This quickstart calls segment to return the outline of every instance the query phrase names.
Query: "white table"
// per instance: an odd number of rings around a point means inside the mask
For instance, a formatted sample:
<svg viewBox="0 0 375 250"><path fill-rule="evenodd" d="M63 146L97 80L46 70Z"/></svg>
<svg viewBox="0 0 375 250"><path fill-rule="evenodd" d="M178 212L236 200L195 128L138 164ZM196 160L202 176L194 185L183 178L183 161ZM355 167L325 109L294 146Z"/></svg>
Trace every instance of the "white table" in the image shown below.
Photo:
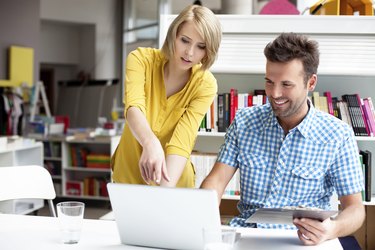
<svg viewBox="0 0 375 250"><path fill-rule="evenodd" d="M33 249L37 250L74 249L87 249L94 250L99 249L114 250L118 249L135 250L150 250L153 248L147 248L124 245L121 245L116 225L114 221L98 220L91 220L85 219L82 230L81 239L79 243L74 245L67 245L61 243L60 235L57 218L40 216L12 215L0 214L0 249L3 250ZM325 242L317 246L310 247L301 245L295 231L286 230L246 229L242 228L237 230L242 234L241 238L236 245L236 250L248 249L267 250L271 249L286 250L300 249L305 250L315 249L319 250L328 249L326 250L342 249L340 242L337 239Z"/></svg>

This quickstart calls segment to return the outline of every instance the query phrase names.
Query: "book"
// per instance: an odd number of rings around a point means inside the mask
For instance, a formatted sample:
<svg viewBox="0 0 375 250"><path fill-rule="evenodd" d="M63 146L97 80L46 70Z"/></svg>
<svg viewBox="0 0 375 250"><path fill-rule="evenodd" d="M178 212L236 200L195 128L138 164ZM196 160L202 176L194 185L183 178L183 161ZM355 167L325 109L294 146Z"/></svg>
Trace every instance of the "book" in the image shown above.
<svg viewBox="0 0 375 250"><path fill-rule="evenodd" d="M357 94L346 94L342 96L343 100L347 102L350 120L351 120L354 132L356 136L367 136L369 135L367 126L365 121L364 120L364 116L361 103Z"/></svg>
<svg viewBox="0 0 375 250"><path fill-rule="evenodd" d="M360 154L362 155L365 172L364 177L365 185L364 183L365 189L365 201L371 201L371 179L372 157L372 153L368 150L360 150Z"/></svg>
<svg viewBox="0 0 375 250"><path fill-rule="evenodd" d="M332 97L331 100L332 100L333 114L333 115L339 119L343 119L341 117L341 113L339 108L337 104L338 104L338 100L339 101L337 97Z"/></svg>
<svg viewBox="0 0 375 250"><path fill-rule="evenodd" d="M231 88L230 91L230 115L229 124L231 124L234 119L236 112L238 108L238 93L237 89L233 88Z"/></svg>
<svg viewBox="0 0 375 250"><path fill-rule="evenodd" d="M315 91L312 94L312 101L315 108L315 109L320 110L321 110L320 103L320 97L319 92Z"/></svg>
<svg viewBox="0 0 375 250"><path fill-rule="evenodd" d="M330 91L326 91L324 92L324 96L325 96L327 100L328 112L329 114L334 115L334 110L332 96Z"/></svg>
<svg viewBox="0 0 375 250"><path fill-rule="evenodd" d="M225 117L224 110L224 94L218 94L217 108L218 118L218 132L226 132L226 130L224 122Z"/></svg>
<svg viewBox="0 0 375 250"><path fill-rule="evenodd" d="M375 134L375 118L373 114L369 105L369 103L367 99L363 99L363 109L366 121L368 125L370 136L374 136Z"/></svg>

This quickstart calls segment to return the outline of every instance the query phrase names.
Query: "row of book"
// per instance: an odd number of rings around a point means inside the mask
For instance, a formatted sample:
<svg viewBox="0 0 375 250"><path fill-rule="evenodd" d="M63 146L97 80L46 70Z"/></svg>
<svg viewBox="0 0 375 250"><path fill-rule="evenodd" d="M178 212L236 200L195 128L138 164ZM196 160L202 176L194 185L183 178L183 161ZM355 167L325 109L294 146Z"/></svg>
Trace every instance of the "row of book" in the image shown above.
<svg viewBox="0 0 375 250"><path fill-rule="evenodd" d="M59 142L54 142L44 141L43 144L44 152L44 156L47 157L61 157L61 143Z"/></svg>
<svg viewBox="0 0 375 250"><path fill-rule="evenodd" d="M70 149L71 155L70 160L71 158L71 166L77 167L98 168L109 169L110 167L110 154L102 153L90 153L89 150L82 147L71 146Z"/></svg>
<svg viewBox="0 0 375 250"><path fill-rule="evenodd" d="M103 178L93 177L87 177L82 180L83 181L76 180L72 180L66 181L65 189L66 195L83 196L93 196L108 197L108 192L106 186L108 182L109 181Z"/></svg>
<svg viewBox="0 0 375 250"><path fill-rule="evenodd" d="M333 97L329 91L325 91L321 96L319 92L312 92L312 100L315 108L333 115L347 123L352 127L354 132L356 136L375 136L375 110L373 102L371 97L362 98L357 94L346 94L341 96L341 100L339 97Z"/></svg>
<svg viewBox="0 0 375 250"><path fill-rule="evenodd" d="M312 93L311 99L316 109L323 111L335 116L352 126L354 132L356 136L375 136L375 109L371 97L362 98L357 94L346 94L341 96L341 100L339 97L332 97L331 92L326 90L322 95L316 91ZM237 89L231 88L229 93L222 93L217 95L201 123L199 131L214 132L225 132L233 120L237 111L242 108L265 104L267 101L265 90L261 89L255 90L250 93L238 93Z"/></svg>
<svg viewBox="0 0 375 250"><path fill-rule="evenodd" d="M215 154L207 153L193 152L190 158L195 170L196 174L195 187L199 188L201 184L206 177L210 172L216 161L217 155ZM240 193L240 178L239 171L237 171L228 184L225 190L224 195L239 195Z"/></svg>
<svg viewBox="0 0 375 250"><path fill-rule="evenodd" d="M235 116L236 112L242 108L265 104L267 101L265 90L261 89L257 89L250 93L238 93L238 89L232 88L231 87L230 92L225 93L221 93L216 96L208 111L203 119L200 127L200 131L215 132L225 132L233 120Z"/></svg>

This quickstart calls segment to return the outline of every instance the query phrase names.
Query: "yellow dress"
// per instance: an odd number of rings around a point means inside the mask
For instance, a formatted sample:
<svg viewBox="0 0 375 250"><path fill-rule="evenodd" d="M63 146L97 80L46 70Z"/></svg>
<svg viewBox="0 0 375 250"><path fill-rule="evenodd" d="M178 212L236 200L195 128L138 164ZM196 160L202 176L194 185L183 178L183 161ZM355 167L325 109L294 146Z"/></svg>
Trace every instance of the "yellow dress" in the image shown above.
<svg viewBox="0 0 375 250"><path fill-rule="evenodd" d="M182 90L167 98L163 78L163 70L164 66L167 61L160 50L151 48L139 48L129 54L126 64L125 95L125 115L129 107L137 107L144 113L151 128L154 133L160 141L166 155L174 154L186 157L188 160L181 177L177 184L178 187L194 187L195 179L195 173L192 165L190 161L190 155L194 146L200 124L205 114L208 110L217 92L217 85L216 80L210 72L200 70L200 64L193 67L191 76L188 82ZM113 172L112 178L114 182L120 183L145 184L141 176L138 164L142 151L142 147L132 134L128 126L126 124L119 144L111 160L111 164Z"/></svg>

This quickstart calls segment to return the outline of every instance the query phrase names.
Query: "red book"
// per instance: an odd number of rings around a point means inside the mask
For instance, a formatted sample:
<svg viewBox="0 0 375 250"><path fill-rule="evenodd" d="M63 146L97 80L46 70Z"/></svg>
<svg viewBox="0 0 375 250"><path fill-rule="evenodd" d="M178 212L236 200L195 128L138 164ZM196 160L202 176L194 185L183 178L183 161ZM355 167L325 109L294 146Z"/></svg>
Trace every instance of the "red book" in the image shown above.
<svg viewBox="0 0 375 250"><path fill-rule="evenodd" d="M230 122L231 124L235 116L235 114L238 108L238 93L237 89L231 88L230 91Z"/></svg>
<svg viewBox="0 0 375 250"><path fill-rule="evenodd" d="M253 95L250 95L249 93L248 98L248 107L252 107L253 105Z"/></svg>
<svg viewBox="0 0 375 250"><path fill-rule="evenodd" d="M324 96L328 97L327 98L328 112L328 113L332 115L334 115L334 112L332 100L332 96L330 91L326 91L325 93L324 91Z"/></svg>

